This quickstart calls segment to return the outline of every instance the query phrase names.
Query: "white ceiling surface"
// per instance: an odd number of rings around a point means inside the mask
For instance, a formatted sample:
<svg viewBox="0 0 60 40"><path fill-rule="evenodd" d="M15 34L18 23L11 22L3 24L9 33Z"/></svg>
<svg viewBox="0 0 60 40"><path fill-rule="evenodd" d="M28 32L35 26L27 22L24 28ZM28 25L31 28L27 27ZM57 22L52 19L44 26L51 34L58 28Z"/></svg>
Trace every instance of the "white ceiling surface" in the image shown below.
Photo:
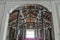
<svg viewBox="0 0 60 40"><path fill-rule="evenodd" d="M14 2L25 1L60 1L60 0L0 0L0 3L10 2Z"/></svg>
<svg viewBox="0 0 60 40"><path fill-rule="evenodd" d="M5 0L0 0L0 3L5 3Z"/></svg>

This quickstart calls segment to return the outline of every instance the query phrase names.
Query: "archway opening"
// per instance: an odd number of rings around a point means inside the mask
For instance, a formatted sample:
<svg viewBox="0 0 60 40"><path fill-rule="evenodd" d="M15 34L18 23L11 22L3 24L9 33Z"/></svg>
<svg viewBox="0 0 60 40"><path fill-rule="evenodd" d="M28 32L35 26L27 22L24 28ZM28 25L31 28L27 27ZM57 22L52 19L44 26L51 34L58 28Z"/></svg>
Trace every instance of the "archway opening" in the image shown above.
<svg viewBox="0 0 60 40"><path fill-rule="evenodd" d="M7 39L10 40L54 40L54 31L53 27L52 14L47 8L39 4L25 4L27 5L20 6L16 8L16 9L11 12L13 13L10 13L9 20L7 34L8 32Z"/></svg>

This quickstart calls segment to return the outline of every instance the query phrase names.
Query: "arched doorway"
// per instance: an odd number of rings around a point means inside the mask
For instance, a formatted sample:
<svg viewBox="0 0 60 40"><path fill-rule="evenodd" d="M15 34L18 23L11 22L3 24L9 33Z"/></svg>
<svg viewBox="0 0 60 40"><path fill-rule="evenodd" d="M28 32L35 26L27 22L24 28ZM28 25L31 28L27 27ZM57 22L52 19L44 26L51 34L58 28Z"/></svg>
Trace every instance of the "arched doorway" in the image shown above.
<svg viewBox="0 0 60 40"><path fill-rule="evenodd" d="M11 40L54 40L54 33L53 26L52 17L52 13L45 7L39 4L26 4L21 6L20 6L16 8L16 9L11 12L13 13L10 13L8 27L8 33L7 31L8 35L8 38L6 39Z"/></svg>

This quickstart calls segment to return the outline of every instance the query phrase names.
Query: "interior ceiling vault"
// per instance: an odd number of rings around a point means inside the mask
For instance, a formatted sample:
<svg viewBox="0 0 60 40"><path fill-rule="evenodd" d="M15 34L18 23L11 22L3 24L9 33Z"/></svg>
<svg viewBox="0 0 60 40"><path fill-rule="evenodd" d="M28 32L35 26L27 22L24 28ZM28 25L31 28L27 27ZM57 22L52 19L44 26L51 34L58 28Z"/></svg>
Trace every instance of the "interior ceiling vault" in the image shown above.
<svg viewBox="0 0 60 40"><path fill-rule="evenodd" d="M41 19L40 17L41 17L41 13L43 13L44 18L46 18L45 20L47 20L50 17L52 16L51 13L47 8L41 5L34 4L34 5L24 5L24 6L21 6L17 8L17 10L16 9L12 11L12 13L10 13L10 17L9 17L9 26L16 26L16 22L18 17L18 20L21 20L19 21L20 22L19 24L20 24L21 27L23 24L21 24L25 22L29 26L29 23L32 23L33 27L34 27L34 23L37 23L37 20L39 20L39 23L42 23L40 22ZM51 18L48 21L51 21ZM24 20L24 22L22 22ZM47 18L46 17L47 17ZM22 22L22 23L21 22Z"/></svg>

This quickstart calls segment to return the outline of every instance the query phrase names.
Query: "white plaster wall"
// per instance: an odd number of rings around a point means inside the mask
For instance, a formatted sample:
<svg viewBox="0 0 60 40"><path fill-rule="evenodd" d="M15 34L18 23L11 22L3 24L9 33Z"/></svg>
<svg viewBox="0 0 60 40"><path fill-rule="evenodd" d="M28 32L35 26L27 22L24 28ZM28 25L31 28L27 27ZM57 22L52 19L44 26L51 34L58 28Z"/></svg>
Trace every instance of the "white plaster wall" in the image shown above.
<svg viewBox="0 0 60 40"><path fill-rule="evenodd" d="M53 1L49 0L45 0L47 1L42 0L38 1L40 0L36 1L37 0L33 1L28 1L16 0L0 0L0 40L5 40L6 36L6 32L7 28L8 24L7 26L8 22L8 18L10 11L11 11L22 4L28 4L26 3L31 4L29 3L34 4L35 3L40 4L46 7L51 11L53 16L53 19L54 23L53 21L54 25L54 28L55 32L54 30L55 34L55 40L59 40L59 23L58 19L60 18L58 18L60 15L57 14L56 5L57 5L56 2L56 0L52 0ZM57 7L58 8L58 12L60 13L59 11L60 11L60 10L59 10L60 6ZM60 0L57 0L58 1ZM59 1L59 3L60 3L60 2Z"/></svg>
<svg viewBox="0 0 60 40"><path fill-rule="evenodd" d="M58 3L56 3L56 9L58 17L58 22L59 20L58 24L59 22L59 35L58 33L59 37L60 40L60 2Z"/></svg>
<svg viewBox="0 0 60 40"><path fill-rule="evenodd" d="M53 19L54 28L55 36L55 40L60 40L59 37L59 24L57 12L56 7L56 2L51 2L52 4L51 3L52 7L52 11Z"/></svg>
<svg viewBox="0 0 60 40"><path fill-rule="evenodd" d="M4 3L0 3L0 31L1 33L1 29L2 23L1 25L3 18L2 20L4 12L5 7L4 9L5 5Z"/></svg>

